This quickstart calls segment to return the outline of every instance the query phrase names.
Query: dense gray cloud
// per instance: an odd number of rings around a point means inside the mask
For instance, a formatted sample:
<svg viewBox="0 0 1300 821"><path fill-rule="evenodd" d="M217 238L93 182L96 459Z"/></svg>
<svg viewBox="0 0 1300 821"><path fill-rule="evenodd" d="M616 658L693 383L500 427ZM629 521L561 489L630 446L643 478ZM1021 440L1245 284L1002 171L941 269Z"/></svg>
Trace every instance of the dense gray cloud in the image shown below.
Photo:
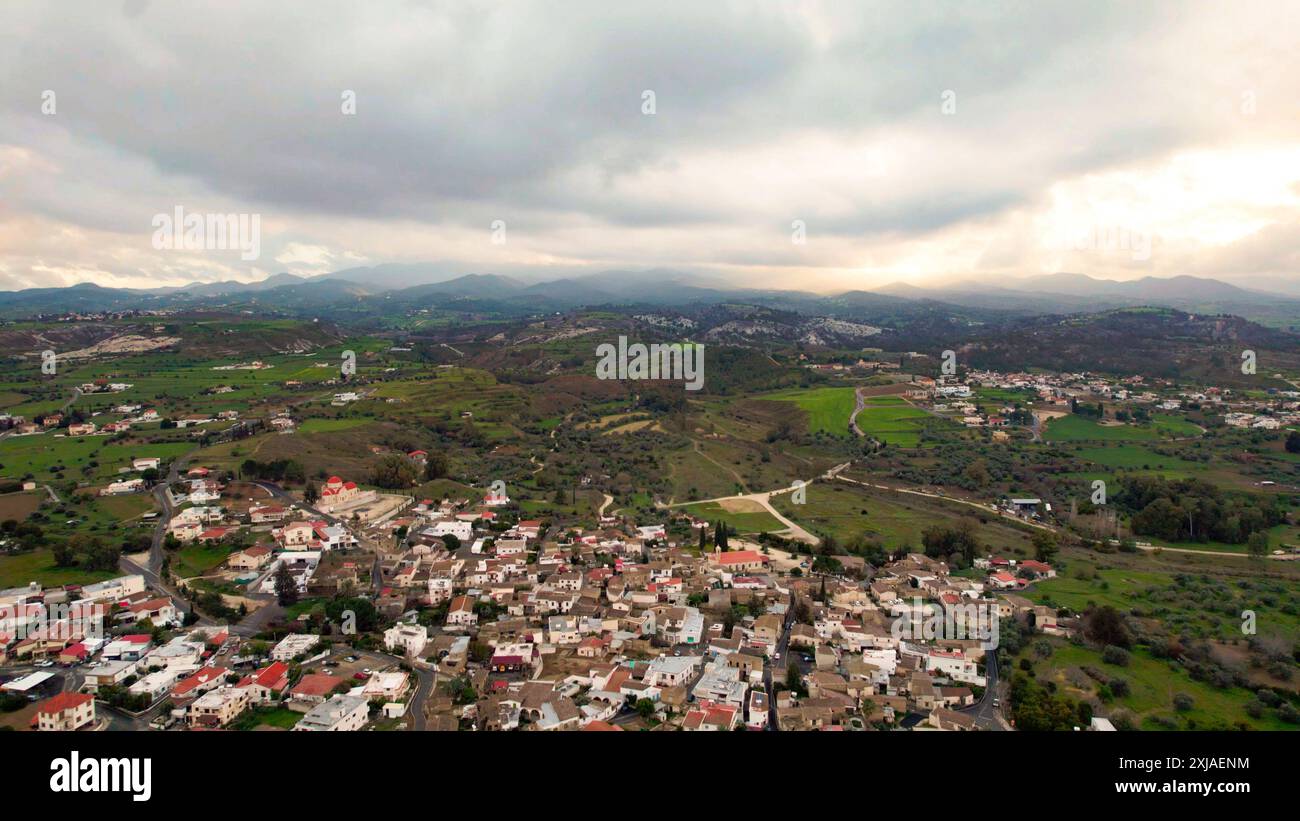
<svg viewBox="0 0 1300 821"><path fill-rule="evenodd" d="M997 265L1031 269L1090 261L1043 252L1037 232L1121 218L1168 230L1172 209L1149 185L1176 156L1205 155L1194 183L1213 187L1236 156L1296 142L1294 102L1300 76L1287 34L1297 15L1291 3L1002 4L446 2L176 3L88 1L68 4L8 2L0 14L0 287L93 279L137 285L321 270L361 262L440 260L467 270L575 270L667 264L783 284L796 271L810 287L858 286L906 271L937 275ZM262 214L263 255L253 263L227 252L160 253L149 245L151 217L179 204L195 210ZM1282 244L1248 237L1295 219L1295 201L1273 198L1262 211L1210 203L1225 226L1209 260L1247 260L1254 274L1294 261ZM1120 276L1162 272L1195 256L1202 238L1182 242L1172 235L1164 260L1096 260L1099 270ZM500 218L509 226L506 245L489 242L489 225ZM789 241L794 220L807 224L807 244ZM355 116L340 111L343 91L356 94ZM46 89L57 93L56 114L40 109ZM641 112L646 89L655 93L655 114ZM941 109L944 91L955 93L955 113ZM1230 251L1236 241L1251 241L1250 255Z"/></svg>

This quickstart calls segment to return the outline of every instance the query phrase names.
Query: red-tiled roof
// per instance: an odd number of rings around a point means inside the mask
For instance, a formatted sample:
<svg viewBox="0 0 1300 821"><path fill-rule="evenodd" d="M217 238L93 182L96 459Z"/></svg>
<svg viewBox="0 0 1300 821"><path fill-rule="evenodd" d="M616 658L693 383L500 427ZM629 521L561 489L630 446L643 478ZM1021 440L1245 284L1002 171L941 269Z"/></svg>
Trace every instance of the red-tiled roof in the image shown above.
<svg viewBox="0 0 1300 821"><path fill-rule="evenodd" d="M290 691L291 695L314 697L325 697L337 687L341 680L334 676L323 674L306 674L299 681Z"/></svg>
<svg viewBox="0 0 1300 821"><path fill-rule="evenodd" d="M724 552L716 555L715 561L720 564L726 565L737 564L744 564L758 562L766 562L767 558L760 553L746 550L747 551L734 551Z"/></svg>
<svg viewBox="0 0 1300 821"><path fill-rule="evenodd" d="M625 731L624 728L609 723L601 720L593 720L583 727L583 731Z"/></svg>
<svg viewBox="0 0 1300 821"><path fill-rule="evenodd" d="M223 676L229 671L225 668L215 667L206 667L178 683L172 690L172 696L182 697L201 685Z"/></svg>
<svg viewBox="0 0 1300 821"><path fill-rule="evenodd" d="M40 703L37 710L37 714L50 715L55 715L61 712L79 707L89 701L93 701L93 696L88 694L71 692L62 692Z"/></svg>

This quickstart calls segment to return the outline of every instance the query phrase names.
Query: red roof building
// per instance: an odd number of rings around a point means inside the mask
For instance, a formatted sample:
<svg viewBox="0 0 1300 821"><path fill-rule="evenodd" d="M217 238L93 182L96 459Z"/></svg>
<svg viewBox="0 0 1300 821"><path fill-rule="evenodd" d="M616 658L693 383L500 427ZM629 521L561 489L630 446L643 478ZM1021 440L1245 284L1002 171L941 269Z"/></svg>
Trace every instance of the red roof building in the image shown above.
<svg viewBox="0 0 1300 821"><path fill-rule="evenodd" d="M78 729L94 722L95 718L94 696L88 694L71 692L62 692L40 703L31 725L42 731L69 731Z"/></svg>

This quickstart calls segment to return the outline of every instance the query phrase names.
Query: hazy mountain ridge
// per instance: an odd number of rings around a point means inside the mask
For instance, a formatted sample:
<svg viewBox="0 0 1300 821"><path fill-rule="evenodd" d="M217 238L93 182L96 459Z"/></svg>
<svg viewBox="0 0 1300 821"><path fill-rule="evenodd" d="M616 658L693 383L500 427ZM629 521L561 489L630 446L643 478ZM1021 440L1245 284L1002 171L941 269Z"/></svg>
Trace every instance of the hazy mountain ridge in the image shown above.
<svg viewBox="0 0 1300 821"><path fill-rule="evenodd" d="M513 315L604 306L678 306L743 303L849 320L888 324L930 314L952 315L973 308L972 321L986 321L989 311L998 316L1065 314L1144 306L1166 307L1197 313L1233 314L1275 326L1300 327L1300 299L1241 287L1214 279L1186 276L1119 281L1099 279L1082 274L1060 273L989 281L965 279L930 288L897 281L871 290L853 290L833 295L737 287L717 279L667 269L619 270L533 282L495 273L473 273L446 277L438 264L424 265L389 265L347 269L311 278L283 272L254 283L227 281L157 289L115 289L87 283L61 288L40 288L0 293L0 314L8 318L67 313L194 308L258 307L269 310L342 312L352 316L434 308ZM431 279L410 285L411 279Z"/></svg>

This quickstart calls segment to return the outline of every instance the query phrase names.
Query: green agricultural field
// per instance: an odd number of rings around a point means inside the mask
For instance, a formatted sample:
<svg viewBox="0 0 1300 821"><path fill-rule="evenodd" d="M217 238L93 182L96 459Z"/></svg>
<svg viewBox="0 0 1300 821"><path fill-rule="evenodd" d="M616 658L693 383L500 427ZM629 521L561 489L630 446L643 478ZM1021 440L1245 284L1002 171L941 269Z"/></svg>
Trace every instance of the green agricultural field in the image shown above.
<svg viewBox="0 0 1300 821"><path fill-rule="evenodd" d="M739 533L751 533L772 532L786 529L782 523L765 510L727 510L721 503L712 502L684 506L679 509L697 517L714 523L722 521ZM756 503L748 502L727 503L729 507L759 507Z"/></svg>
<svg viewBox="0 0 1300 821"><path fill-rule="evenodd" d="M891 445L901 447L917 447L923 424L935 418L923 411L907 404L897 397L874 397L867 400L862 411L857 414L856 421L859 429L866 435Z"/></svg>
<svg viewBox="0 0 1300 821"><path fill-rule="evenodd" d="M1037 603L1069 608L1080 613L1092 604L1112 606L1127 613L1147 591L1160 591L1170 586L1171 580L1166 573L1112 569L1098 571L1096 578L1083 579L1064 576L1037 582L1023 594Z"/></svg>
<svg viewBox="0 0 1300 821"><path fill-rule="evenodd" d="M1056 442L1079 441L1153 441L1199 437L1204 432L1201 428L1181 417L1169 414L1154 414L1150 423L1134 424L1104 425L1082 416L1068 415L1050 420L1044 433L1046 439Z"/></svg>
<svg viewBox="0 0 1300 821"><path fill-rule="evenodd" d="M1163 470L1167 469L1181 471L1201 469L1204 464L1171 456L1162 455L1140 445L1118 445L1107 447L1089 447L1073 452L1077 458L1106 467L1115 468Z"/></svg>
<svg viewBox="0 0 1300 821"><path fill-rule="evenodd" d="M792 402L807 413L809 433L823 432L838 436L849 435L849 419L856 406L854 387L823 387L811 389L765 394L755 398Z"/></svg>
<svg viewBox="0 0 1300 821"><path fill-rule="evenodd" d="M156 457L169 460L189 451L194 445L184 441L151 444L137 441L113 442L102 436L68 437L47 433L33 436L10 437L0 441L0 462L5 473L16 478L30 475L38 481L48 481L58 473L94 482L115 477L121 468L128 467L133 458Z"/></svg>
<svg viewBox="0 0 1300 821"><path fill-rule="evenodd" d="M1152 414L1152 425L1166 438L1182 438L1197 437L1205 432L1201 427L1181 417L1168 414Z"/></svg>
<svg viewBox="0 0 1300 821"><path fill-rule="evenodd" d="M976 389L975 393L976 399L1012 405L1018 402L1024 404L1038 397L1036 392L1029 390L1018 390L998 388L982 387Z"/></svg>
<svg viewBox="0 0 1300 821"><path fill-rule="evenodd" d="M90 584L120 575L118 571L87 571L76 567L62 568L55 565L52 552L48 550L37 550L31 552L0 556L0 590L22 586L34 581L46 587L54 587L70 584Z"/></svg>
<svg viewBox="0 0 1300 821"><path fill-rule="evenodd" d="M1048 424L1044 434L1047 440L1056 442L1069 441L1153 441L1162 438L1158 430L1151 426L1140 426L1128 424L1114 425L1101 425L1090 419L1075 415L1053 418Z"/></svg>
<svg viewBox="0 0 1300 821"><path fill-rule="evenodd" d="M701 450L683 449L665 454L662 458L668 465L667 477L673 489L672 497L678 501L703 498L716 498L734 494L744 489L740 481L744 478L725 465L714 460Z"/></svg>

